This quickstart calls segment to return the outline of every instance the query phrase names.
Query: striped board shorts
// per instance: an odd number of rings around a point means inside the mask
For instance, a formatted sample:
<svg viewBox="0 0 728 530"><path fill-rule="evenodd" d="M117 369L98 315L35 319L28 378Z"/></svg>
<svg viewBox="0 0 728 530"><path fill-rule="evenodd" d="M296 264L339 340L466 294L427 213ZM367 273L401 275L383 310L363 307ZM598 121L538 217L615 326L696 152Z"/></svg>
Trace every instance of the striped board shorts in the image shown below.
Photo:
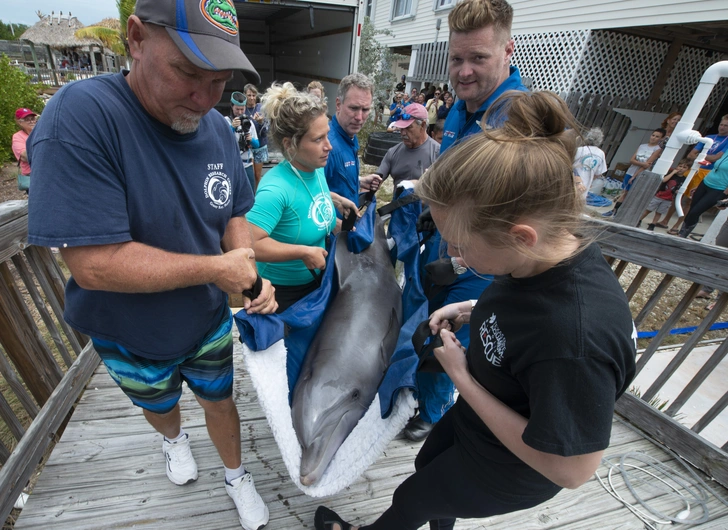
<svg viewBox="0 0 728 530"><path fill-rule="evenodd" d="M233 375L233 361L232 316L228 308L227 318L223 318L219 326L204 338L200 347L185 355L169 360L155 360L141 357L130 352L123 346L111 341L92 338L94 347L104 363L111 377L134 404L144 409L157 414L165 414L174 409L182 393L182 381L186 382L190 390L197 396L208 401L222 401L232 395Z"/></svg>

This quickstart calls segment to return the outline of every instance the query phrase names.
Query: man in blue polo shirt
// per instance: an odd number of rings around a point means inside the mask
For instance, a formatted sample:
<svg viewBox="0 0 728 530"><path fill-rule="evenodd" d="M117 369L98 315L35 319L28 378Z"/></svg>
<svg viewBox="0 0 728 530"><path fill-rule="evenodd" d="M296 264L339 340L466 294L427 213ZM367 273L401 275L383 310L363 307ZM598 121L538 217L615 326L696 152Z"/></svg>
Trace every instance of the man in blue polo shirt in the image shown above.
<svg viewBox="0 0 728 530"><path fill-rule="evenodd" d="M374 85L368 77L360 73L347 75L340 83L336 100L336 115L331 119L328 137L332 147L327 164L324 169L328 186L331 191L343 196L357 204L360 188L377 190L382 178L375 174L359 178L359 160L358 156L359 144L356 134L360 131L370 114L373 98Z"/></svg>
<svg viewBox="0 0 728 530"><path fill-rule="evenodd" d="M513 9L505 0L465 0L455 5L448 18L450 34L449 49L449 63L450 79L458 100L452 108L445 122L440 156L462 139L483 129L481 121L485 112L500 95L509 90L525 90L518 69L510 64L514 49L514 41L511 36ZM483 290L490 284L490 280L476 276L471 272L448 262L449 256L441 260L441 237L426 215L420 223L432 233L422 257L425 268L437 275L447 268L445 276L456 277L449 285L432 287L432 274L422 274L425 290L428 294L430 312L449 304L471 299L478 299ZM418 377L419 413L405 428L404 435L414 441L422 440L428 435L434 425L454 403L454 386L446 374L420 373ZM465 325L456 334L465 348L469 343L469 326ZM502 114L487 124L492 127L499 126L498 119L503 119Z"/></svg>
<svg viewBox="0 0 728 530"><path fill-rule="evenodd" d="M253 194L245 174L236 140L224 117L214 110L234 70L242 70L250 81L259 82L259 76L239 47L237 16L231 2L224 17L210 7L202 9L199 0L137 0L135 14L128 18L127 34L133 63L131 71L67 84L53 97L29 142L29 155L33 163L34 194L29 206L29 243L58 247L72 274L66 288L65 319L76 329L90 336L110 375L163 438L166 473L171 482L181 486L199 478L188 437L181 425L179 400L184 380L204 410L208 432L225 466L225 487L238 510L240 524L247 530L257 530L268 522L268 511L241 459L240 421L233 398L232 320L225 293L240 293L253 287L257 277L250 229L244 216L253 204ZM273 289L265 280L260 294L244 301L248 312L270 313L277 309Z"/></svg>

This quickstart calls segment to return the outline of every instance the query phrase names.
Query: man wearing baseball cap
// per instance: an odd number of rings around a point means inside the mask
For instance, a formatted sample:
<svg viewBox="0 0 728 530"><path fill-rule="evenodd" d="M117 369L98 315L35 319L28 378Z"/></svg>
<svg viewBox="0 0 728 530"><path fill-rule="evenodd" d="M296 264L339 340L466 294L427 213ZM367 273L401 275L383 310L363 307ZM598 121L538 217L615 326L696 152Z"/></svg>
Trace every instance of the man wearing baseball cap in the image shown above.
<svg viewBox="0 0 728 530"><path fill-rule="evenodd" d="M13 153L18 161L20 173L24 176L30 177L31 172L31 168L28 162L27 151L26 147L28 138L30 134L35 126L38 116L35 112L27 108L18 108L15 113L15 120L20 130L13 134L11 146ZM28 193L28 189L20 188Z"/></svg>
<svg viewBox="0 0 728 530"><path fill-rule="evenodd" d="M417 180L434 162L439 154L440 145L427 135L428 113L424 106L414 103L408 106L398 121L393 122L390 126L399 130L403 141L387 151L376 173L385 181L391 174L395 188L404 180Z"/></svg>
<svg viewBox="0 0 728 530"><path fill-rule="evenodd" d="M167 477L179 486L197 480L198 474L188 434L182 429L178 401L184 380L204 410L208 432L225 466L225 488L236 504L243 529L256 530L268 523L268 511L241 460L239 416L232 398L232 320L225 293L240 293L255 286L257 273L246 214L254 200L234 137L224 118L214 109L234 71L241 69L250 82L259 82L259 76L239 46L237 15L232 0L139 0L126 28L133 63L131 71L109 76L100 76L64 86L50 101L29 141L29 156L34 168L33 196L29 213L29 243L58 247L72 274L66 288L65 319L76 329L89 336L113 379L162 436ZM273 288L264 280L261 291L244 300L248 313L272 313L276 308Z"/></svg>

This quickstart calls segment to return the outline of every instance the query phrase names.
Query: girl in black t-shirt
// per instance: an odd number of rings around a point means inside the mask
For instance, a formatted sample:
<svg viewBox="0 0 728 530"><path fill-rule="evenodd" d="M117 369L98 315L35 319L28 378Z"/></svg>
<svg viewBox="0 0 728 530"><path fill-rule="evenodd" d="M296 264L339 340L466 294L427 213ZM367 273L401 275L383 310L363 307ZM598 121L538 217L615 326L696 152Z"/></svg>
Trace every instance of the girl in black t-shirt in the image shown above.
<svg viewBox="0 0 728 530"><path fill-rule="evenodd" d="M593 475L609 442L615 400L626 390L635 372L636 334L626 297L596 244L587 237L581 219L582 202L573 185L572 166L576 125L563 101L551 92L506 92L489 111L508 114L504 127L472 136L447 151L418 182L417 193L430 207L434 221L448 245L448 253L477 274L496 276L478 300L444 306L431 315L430 328L445 344L434 353L460 392L458 401L434 428L415 460L416 472L396 488L390 508L372 524L360 527L369 530L414 530L429 521L431 529L452 529L457 518L482 518L533 507L553 497L563 488L577 488ZM347 530L354 527L326 507L319 507L315 519L316 530ZM453 333L463 323L470 323L470 346L465 353Z"/></svg>

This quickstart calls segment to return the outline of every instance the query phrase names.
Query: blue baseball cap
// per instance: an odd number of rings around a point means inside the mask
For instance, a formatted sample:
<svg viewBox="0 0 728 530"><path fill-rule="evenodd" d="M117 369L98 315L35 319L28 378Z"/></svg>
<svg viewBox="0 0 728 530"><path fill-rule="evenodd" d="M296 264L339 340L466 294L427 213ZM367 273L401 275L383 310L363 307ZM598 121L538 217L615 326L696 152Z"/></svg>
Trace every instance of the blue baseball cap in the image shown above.
<svg viewBox="0 0 728 530"><path fill-rule="evenodd" d="M249 82L260 84L260 77L240 47L238 19L233 0L137 0L135 14L144 22L165 27L169 35L186 58L196 66L203 69L216 71L225 70L242 70Z"/></svg>

